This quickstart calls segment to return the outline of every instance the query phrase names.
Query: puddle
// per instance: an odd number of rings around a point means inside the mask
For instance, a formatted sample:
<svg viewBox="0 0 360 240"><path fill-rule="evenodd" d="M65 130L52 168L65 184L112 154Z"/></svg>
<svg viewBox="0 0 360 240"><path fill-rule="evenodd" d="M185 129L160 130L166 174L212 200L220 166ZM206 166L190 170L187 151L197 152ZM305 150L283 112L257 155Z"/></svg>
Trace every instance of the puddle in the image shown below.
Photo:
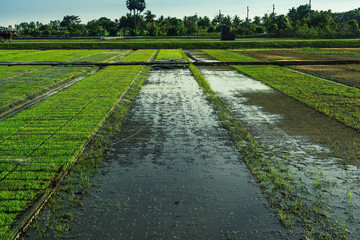
<svg viewBox="0 0 360 240"><path fill-rule="evenodd" d="M337 158L330 146L332 142L337 142L345 149L350 148L355 138L359 138L359 133L336 122L309 108L303 104L257 81L242 75L230 67L201 67L201 72L209 82L212 88L228 105L236 117L241 121L258 142L262 143L276 155L279 159L286 158L296 180L305 186L314 199L319 198L327 201L329 215L341 223L345 222L351 233L351 238L360 236L359 226L360 222L360 178L359 169L355 166L338 164L342 160ZM325 184L318 191L313 184L318 180Z"/></svg>
<svg viewBox="0 0 360 240"><path fill-rule="evenodd" d="M151 71L132 107L119 135L115 137L114 144L101 168L92 181L93 186L90 191L90 196L84 199L83 207L73 214L75 219L70 225L71 231L68 238L85 239L246 239L299 239L299 236L294 237L280 224L243 161L242 157L205 98L201 90L188 69L161 70Z"/></svg>

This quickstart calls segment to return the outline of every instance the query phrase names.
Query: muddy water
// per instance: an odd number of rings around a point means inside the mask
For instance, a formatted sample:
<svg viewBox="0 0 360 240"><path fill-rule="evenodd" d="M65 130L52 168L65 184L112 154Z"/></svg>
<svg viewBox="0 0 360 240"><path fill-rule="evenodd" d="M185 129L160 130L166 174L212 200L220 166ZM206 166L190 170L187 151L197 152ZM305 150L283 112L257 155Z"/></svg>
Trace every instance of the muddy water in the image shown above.
<svg viewBox="0 0 360 240"><path fill-rule="evenodd" d="M334 149L330 147L332 142L337 142L343 147L350 147L355 138L360 138L358 133L332 120L260 82L240 74L230 67L207 67L200 70L213 88L228 105L235 115L240 119L255 138L266 146L271 154L275 153L278 159L285 158L299 184L304 185L313 202L319 199L326 201L326 210L333 219L337 219L341 223L345 222L354 238L360 236L360 178L359 169L355 166L339 164L342 160L335 157ZM320 188L314 186L321 182Z"/></svg>
<svg viewBox="0 0 360 240"><path fill-rule="evenodd" d="M82 209L74 214L75 218L71 226L70 237L78 239L232 239L278 239L299 238L288 235L288 231L281 226L273 213L244 163L240 154L236 149L227 132L221 125L188 69L174 69L152 71L135 101L119 134L114 140L114 144L102 168L92 181L94 184L89 197L85 199Z"/></svg>

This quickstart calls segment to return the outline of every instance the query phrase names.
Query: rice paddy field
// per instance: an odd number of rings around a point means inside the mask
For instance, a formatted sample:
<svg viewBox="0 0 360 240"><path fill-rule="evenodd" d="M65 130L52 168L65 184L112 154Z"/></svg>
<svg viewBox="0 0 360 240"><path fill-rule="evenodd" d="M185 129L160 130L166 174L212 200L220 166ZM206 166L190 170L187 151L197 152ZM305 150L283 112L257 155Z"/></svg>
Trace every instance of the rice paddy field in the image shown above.
<svg viewBox="0 0 360 240"><path fill-rule="evenodd" d="M205 239L359 239L360 209L359 173L360 157L360 97L358 65L289 66L261 65L265 61L293 61L360 60L358 48L319 48L315 46L303 48L249 49L240 48L186 49L54 49L0 50L0 239L168 239L172 238ZM42 65L33 66L27 65L7 66L6 63L29 63L53 62L56 66ZM258 65L232 65L216 64L228 62L254 62ZM120 66L93 66L93 62L106 63L127 63ZM149 66L133 65L137 62L151 62Z"/></svg>

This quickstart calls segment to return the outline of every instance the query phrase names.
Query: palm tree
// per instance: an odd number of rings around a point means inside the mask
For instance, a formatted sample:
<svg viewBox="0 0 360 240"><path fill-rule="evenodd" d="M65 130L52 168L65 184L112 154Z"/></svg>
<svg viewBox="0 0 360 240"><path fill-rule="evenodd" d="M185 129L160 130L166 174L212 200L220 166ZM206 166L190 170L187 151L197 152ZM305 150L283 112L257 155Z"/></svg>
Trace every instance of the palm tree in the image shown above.
<svg viewBox="0 0 360 240"><path fill-rule="evenodd" d="M146 6L145 0L126 0L126 5L130 12L131 15L132 11L133 11L134 20L135 24L135 28L137 29L137 21L136 21L142 11L143 12L145 10Z"/></svg>
<svg viewBox="0 0 360 240"><path fill-rule="evenodd" d="M155 14L151 14L153 13L149 10L144 14L145 16L145 20L148 25L153 25L155 22L156 15Z"/></svg>

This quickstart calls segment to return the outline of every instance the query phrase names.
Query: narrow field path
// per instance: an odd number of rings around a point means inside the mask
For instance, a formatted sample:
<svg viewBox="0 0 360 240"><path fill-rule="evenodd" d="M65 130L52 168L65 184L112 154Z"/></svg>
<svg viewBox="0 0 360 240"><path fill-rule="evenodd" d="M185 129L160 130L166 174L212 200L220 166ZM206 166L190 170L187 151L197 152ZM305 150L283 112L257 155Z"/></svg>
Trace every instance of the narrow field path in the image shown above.
<svg viewBox="0 0 360 240"><path fill-rule="evenodd" d="M300 236L292 236L280 224L243 161L242 157L231 140L228 133L222 126L188 69L175 69L151 71L135 101L119 134L114 140L114 144L98 174L93 178L94 185L90 191L90 197L84 199L83 208L74 214L74 220L70 225L71 231L68 238L85 239L255 239L298 239Z"/></svg>

